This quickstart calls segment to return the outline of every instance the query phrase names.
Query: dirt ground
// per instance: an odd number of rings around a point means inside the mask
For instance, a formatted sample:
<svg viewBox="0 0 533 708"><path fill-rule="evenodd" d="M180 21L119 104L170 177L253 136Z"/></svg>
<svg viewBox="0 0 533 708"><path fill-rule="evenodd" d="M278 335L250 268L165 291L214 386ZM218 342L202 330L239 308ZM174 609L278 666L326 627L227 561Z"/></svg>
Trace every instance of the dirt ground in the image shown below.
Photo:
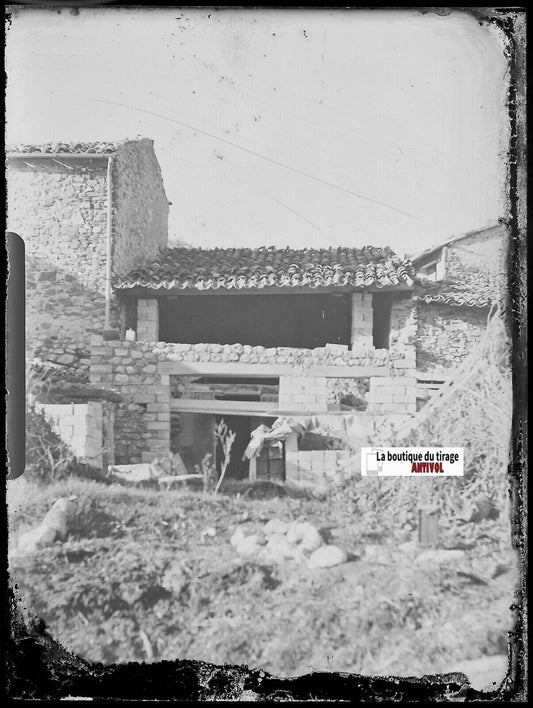
<svg viewBox="0 0 533 708"><path fill-rule="evenodd" d="M278 497L258 492L211 495L189 490L163 492L73 479L41 487L21 478L8 483L9 543L9 572L26 614L43 616L52 635L75 653L98 662L153 661L194 658L216 663L246 664L282 676L303 674L315 670L355 672L373 675L420 675L460 669L462 661L505 655L512 621L510 610L517 578L516 557L510 548L505 520L484 520L459 527L443 525L440 548L460 550L439 560L417 545L415 521L398 529L379 517L357 514L336 497L323 499ZM339 545L348 553L348 562L329 568L310 569L294 561L266 564L238 556L229 539L238 525L249 534L273 518L291 522L303 516L319 529L325 541ZM67 539L27 556L15 549L21 532L37 526L55 499L74 496L77 511Z"/></svg>

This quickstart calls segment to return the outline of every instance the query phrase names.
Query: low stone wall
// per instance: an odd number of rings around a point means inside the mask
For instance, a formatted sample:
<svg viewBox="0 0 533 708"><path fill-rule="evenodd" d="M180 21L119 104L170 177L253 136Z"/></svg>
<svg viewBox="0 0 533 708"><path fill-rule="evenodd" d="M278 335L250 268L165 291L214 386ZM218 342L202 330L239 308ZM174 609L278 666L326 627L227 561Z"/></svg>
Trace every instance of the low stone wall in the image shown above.
<svg viewBox="0 0 533 708"><path fill-rule="evenodd" d="M38 410L42 410L51 424L53 429L81 462L99 469L103 468L103 416L101 403L92 401L85 404L35 404Z"/></svg>
<svg viewBox="0 0 533 708"><path fill-rule="evenodd" d="M401 375L401 368L411 368L411 364L407 365L400 363L409 357L413 347L402 346L392 349L355 348L341 352L328 350L327 348L304 349L287 347L268 348L261 346L244 345L239 343L231 344L203 343L195 344L167 343L140 339L136 342L121 342L127 346L134 343L142 351L152 351L157 360L196 362L264 364L291 364L297 366L368 366L391 367L398 370L394 375ZM143 305L140 309L146 313L145 325L147 329L153 327L154 309L152 305ZM120 345L115 340L114 345Z"/></svg>
<svg viewBox="0 0 533 708"><path fill-rule="evenodd" d="M286 480L295 482L312 485L318 488L325 488L329 484L341 481L355 473L357 467L356 455L347 450L313 450L311 451L287 451L285 456L286 468Z"/></svg>

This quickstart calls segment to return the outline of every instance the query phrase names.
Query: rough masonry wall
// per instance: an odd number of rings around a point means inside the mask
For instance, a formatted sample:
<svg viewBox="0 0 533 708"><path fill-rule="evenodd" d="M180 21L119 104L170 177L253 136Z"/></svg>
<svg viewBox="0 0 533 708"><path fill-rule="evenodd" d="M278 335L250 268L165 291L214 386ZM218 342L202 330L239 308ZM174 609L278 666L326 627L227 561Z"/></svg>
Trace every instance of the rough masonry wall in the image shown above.
<svg viewBox="0 0 533 708"><path fill-rule="evenodd" d="M106 161L101 159L72 161L68 168L46 159L33 162L34 169L19 160L10 161L8 172L8 228L21 236L25 242L26 258L26 346L28 355L78 368L82 374L88 372L89 340L91 332L102 329L104 318L104 286L106 255L106 222L107 218ZM114 308L112 316L116 322L117 312Z"/></svg>
<svg viewBox="0 0 533 708"><path fill-rule="evenodd" d="M7 175L8 189L8 229L17 233L24 239L26 250L26 343L27 355L67 366L83 379L88 377L90 336L105 327L105 289L107 258L107 225L108 213L107 156L71 155L61 164L61 158L9 158ZM118 148L113 169L113 214L114 273L122 273L152 257L167 243L168 202L151 140L125 142ZM113 295L111 302L111 328L125 329L121 305Z"/></svg>
<svg viewBox="0 0 533 708"><path fill-rule="evenodd" d="M25 242L26 256L32 265L43 271L57 270L72 276L82 285L92 290L103 292L106 257L106 228L107 210L106 171L107 161L103 159L70 160L70 164L63 166L50 159L32 161L28 158L27 163L19 159L10 160L7 173L8 193L8 229L19 234Z"/></svg>
<svg viewBox="0 0 533 708"><path fill-rule="evenodd" d="M166 248L168 240L168 218L169 206L159 165L154 152L152 140L144 139L124 143L119 147L113 161L113 201L115 208L113 218L113 275L123 275L137 266L156 258L160 250Z"/></svg>
<svg viewBox="0 0 533 708"><path fill-rule="evenodd" d="M124 402L115 409L115 421L114 436L116 465L142 462L149 462L159 455L167 455L170 450L170 376L157 374L158 355L149 343L142 343L113 340L91 347L91 381L100 387L115 391L122 395Z"/></svg>
<svg viewBox="0 0 533 708"><path fill-rule="evenodd" d="M408 344L413 343L416 339L417 328L416 309L415 303L410 298L393 299L391 306L391 319L390 342L391 346L398 344Z"/></svg>
<svg viewBox="0 0 533 708"><path fill-rule="evenodd" d="M488 308L466 307L458 307L434 303L428 304L418 303L417 310L418 329L417 334L417 370L424 372L440 372L460 364L480 340L487 326Z"/></svg>
<svg viewBox="0 0 533 708"><path fill-rule="evenodd" d="M445 261L445 267L446 279L455 280L464 283L472 281L474 286L480 274L494 286L506 286L508 240L507 231L505 225L499 225L489 229L475 233L449 245L446 252Z"/></svg>

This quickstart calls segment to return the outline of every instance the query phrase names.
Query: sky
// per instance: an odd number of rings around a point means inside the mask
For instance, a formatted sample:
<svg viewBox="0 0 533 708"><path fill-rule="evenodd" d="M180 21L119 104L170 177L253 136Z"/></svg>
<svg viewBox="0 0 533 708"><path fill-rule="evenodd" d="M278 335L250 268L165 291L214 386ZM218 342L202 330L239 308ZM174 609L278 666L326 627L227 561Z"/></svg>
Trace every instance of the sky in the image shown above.
<svg viewBox="0 0 533 708"><path fill-rule="evenodd" d="M390 246L400 255L417 253L452 236L493 224L508 213L506 198L508 123L506 101L508 74L504 40L497 29L457 10L446 16L409 10L265 10L152 8L44 9L17 7L8 26L6 50L6 144L152 138L170 203L169 240L202 247L261 246L295 247Z"/></svg>

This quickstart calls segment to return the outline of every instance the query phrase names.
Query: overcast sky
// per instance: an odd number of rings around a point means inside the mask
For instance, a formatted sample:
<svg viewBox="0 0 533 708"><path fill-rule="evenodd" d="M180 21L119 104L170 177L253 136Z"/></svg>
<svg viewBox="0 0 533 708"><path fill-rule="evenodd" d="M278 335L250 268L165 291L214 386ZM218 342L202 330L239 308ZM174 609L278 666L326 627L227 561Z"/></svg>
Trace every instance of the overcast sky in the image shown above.
<svg viewBox="0 0 533 708"><path fill-rule="evenodd" d="M337 246L389 245L401 254L417 252L459 233L489 225L506 214L505 189L508 120L505 104L508 75L503 40L497 31L458 11L446 16L408 11L147 9L105 8L60 11L17 8L7 38L7 143L83 140L110 140L139 136L153 138L170 202L169 236L200 246Z"/></svg>

